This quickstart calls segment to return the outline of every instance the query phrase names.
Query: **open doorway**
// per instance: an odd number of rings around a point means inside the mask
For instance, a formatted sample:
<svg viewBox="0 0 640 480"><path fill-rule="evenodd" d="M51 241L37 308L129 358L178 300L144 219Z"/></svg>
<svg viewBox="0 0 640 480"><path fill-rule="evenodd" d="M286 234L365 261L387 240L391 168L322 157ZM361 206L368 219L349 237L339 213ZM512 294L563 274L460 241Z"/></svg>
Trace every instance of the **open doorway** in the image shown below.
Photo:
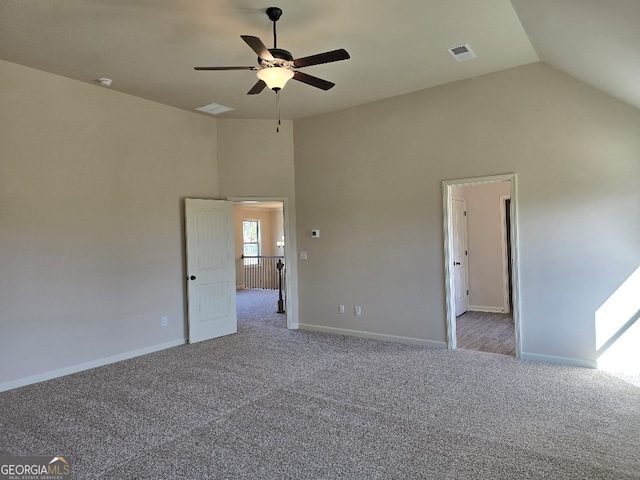
<svg viewBox="0 0 640 480"><path fill-rule="evenodd" d="M448 349L465 348L509 355L520 356L520 320L518 312L517 267L517 220L516 178L515 174L445 181L443 185L446 291L446 306Z"/></svg>
<svg viewBox="0 0 640 480"><path fill-rule="evenodd" d="M234 224L236 276L236 299L239 325L244 318L247 322L285 328L296 328L292 298L293 290L290 286L291 270L291 262L287 253L287 240L289 236L286 198L234 198L228 199L234 202Z"/></svg>

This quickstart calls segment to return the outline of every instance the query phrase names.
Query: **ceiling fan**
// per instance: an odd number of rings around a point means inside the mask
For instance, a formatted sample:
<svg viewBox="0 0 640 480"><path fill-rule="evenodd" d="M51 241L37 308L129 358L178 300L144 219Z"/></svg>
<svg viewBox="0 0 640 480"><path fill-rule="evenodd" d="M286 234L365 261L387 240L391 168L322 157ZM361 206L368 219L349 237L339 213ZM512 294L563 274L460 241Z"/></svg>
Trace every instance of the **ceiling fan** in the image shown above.
<svg viewBox="0 0 640 480"><path fill-rule="evenodd" d="M349 59L350 57L346 50L340 49L305 57L295 59L289 51L277 48L276 23L283 13L279 7L270 7L266 9L266 14L273 23L274 48L268 49L258 37L246 35L240 36L258 56L258 66L193 67L197 70L212 70L216 71L233 70L248 70L255 71L259 81L248 91L249 95L260 94L266 86L278 93L290 78L326 91L333 87L334 83L301 72L295 69L316 65Z"/></svg>

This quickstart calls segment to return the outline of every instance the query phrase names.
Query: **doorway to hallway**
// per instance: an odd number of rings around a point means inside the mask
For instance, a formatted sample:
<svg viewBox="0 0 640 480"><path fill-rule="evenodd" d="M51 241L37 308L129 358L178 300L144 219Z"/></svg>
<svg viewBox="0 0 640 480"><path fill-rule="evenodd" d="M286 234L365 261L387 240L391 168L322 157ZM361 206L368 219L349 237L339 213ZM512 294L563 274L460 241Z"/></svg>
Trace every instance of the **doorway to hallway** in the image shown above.
<svg viewBox="0 0 640 480"><path fill-rule="evenodd" d="M445 254L447 335L448 348L466 348L518 356L520 355L520 321L518 313L517 270L517 206L515 174L488 177L443 181ZM462 309L459 297L464 293L468 295ZM460 205L465 205L464 216L460 215ZM459 267L464 263L465 269Z"/></svg>
<svg viewBox="0 0 640 480"><path fill-rule="evenodd" d="M235 257L236 261L236 298L239 328L244 319L271 318L270 323L280 323L286 328L296 328L293 312L287 306L291 293L288 287L290 271L287 253L288 223L286 219L286 199L274 198L243 198L230 198L234 203ZM272 318L272 313L278 316Z"/></svg>

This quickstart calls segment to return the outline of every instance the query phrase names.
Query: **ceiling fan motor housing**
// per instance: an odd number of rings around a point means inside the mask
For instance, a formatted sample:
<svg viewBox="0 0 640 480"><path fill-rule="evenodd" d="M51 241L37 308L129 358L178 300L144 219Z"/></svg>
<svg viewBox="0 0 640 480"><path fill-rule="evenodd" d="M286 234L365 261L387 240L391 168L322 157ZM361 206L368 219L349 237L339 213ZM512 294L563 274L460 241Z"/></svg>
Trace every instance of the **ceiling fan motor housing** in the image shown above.
<svg viewBox="0 0 640 480"><path fill-rule="evenodd" d="M289 51L281 49L273 48L267 50L273 55L274 60L266 60L259 57L258 62L261 66L266 68L275 66L280 67L289 68L293 67L293 55Z"/></svg>

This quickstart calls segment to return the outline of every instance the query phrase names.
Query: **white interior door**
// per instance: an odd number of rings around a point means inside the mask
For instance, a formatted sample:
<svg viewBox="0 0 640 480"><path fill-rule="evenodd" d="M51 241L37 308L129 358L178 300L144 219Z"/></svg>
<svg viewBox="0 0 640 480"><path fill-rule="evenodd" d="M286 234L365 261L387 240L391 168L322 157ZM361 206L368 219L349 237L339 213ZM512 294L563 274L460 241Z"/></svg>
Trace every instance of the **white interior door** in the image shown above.
<svg viewBox="0 0 640 480"><path fill-rule="evenodd" d="M466 200L457 198L452 198L453 254L453 265L455 304L455 317L459 316L468 310L469 304L468 279L467 262L467 233L466 210Z"/></svg>
<svg viewBox="0 0 640 480"><path fill-rule="evenodd" d="M235 253L233 227L233 202L214 200L186 199L185 204L188 312L188 342L193 343L237 332L235 278Z"/></svg>

